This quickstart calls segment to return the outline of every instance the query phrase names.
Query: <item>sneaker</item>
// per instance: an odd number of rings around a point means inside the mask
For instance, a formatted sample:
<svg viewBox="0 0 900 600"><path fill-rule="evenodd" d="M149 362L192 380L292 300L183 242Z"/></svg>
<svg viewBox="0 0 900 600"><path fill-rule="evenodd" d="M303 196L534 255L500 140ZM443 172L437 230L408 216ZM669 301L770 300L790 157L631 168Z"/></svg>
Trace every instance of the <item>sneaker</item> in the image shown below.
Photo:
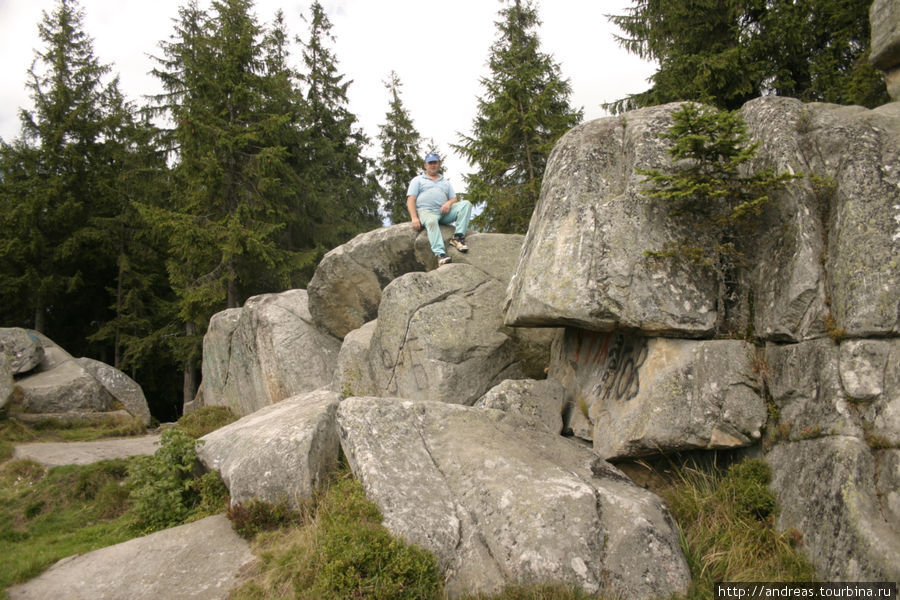
<svg viewBox="0 0 900 600"><path fill-rule="evenodd" d="M441 254L437 256L438 261L438 265L439 267L443 265L447 264L451 262L451 258L447 255L445 254Z"/></svg>
<svg viewBox="0 0 900 600"><path fill-rule="evenodd" d="M468 247L465 242L465 237L459 234L455 234L449 241L450 245L451 245L460 252L468 252Z"/></svg>

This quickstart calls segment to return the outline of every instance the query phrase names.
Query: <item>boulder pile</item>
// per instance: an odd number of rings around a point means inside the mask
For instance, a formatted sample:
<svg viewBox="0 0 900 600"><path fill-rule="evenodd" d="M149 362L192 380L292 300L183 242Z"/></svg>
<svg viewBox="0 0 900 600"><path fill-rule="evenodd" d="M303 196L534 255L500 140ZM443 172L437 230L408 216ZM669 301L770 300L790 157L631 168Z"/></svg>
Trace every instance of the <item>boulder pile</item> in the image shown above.
<svg viewBox="0 0 900 600"><path fill-rule="evenodd" d="M9 411L22 421L53 420L63 422L88 421L116 416L135 417L148 426L151 420L148 404L141 388L136 382L119 370L102 362L87 358L74 358L51 340L38 332L19 328L0 328L0 408L9 405Z"/></svg>
<svg viewBox="0 0 900 600"><path fill-rule="evenodd" d="M436 270L423 239L406 223L364 234L325 256L306 293L295 291L251 299L244 308L218 314L205 342L202 404L226 404L247 417L209 436L203 455L207 466L221 469L236 498L300 499L308 496L340 447L391 531L436 553L445 571L451 596L474 591L493 592L509 582L560 581L627 597L652 598L686 590L690 579L666 508L653 494L633 484L611 462L690 451L744 448L764 456L773 470L773 487L782 506L777 525L802 532L807 553L823 579L900 580L900 508L900 176L900 104L871 110L765 97L745 104L741 114L760 149L754 166L802 174L778 194L742 248L752 266L736 285L732 302L720 307L709 270L645 257L675 236L638 171L671 164L661 137L679 104L659 106L582 124L560 139L547 166L542 193L526 236L476 233L469 236L470 253L451 252L454 263ZM304 381L290 379L300 367L321 364L320 372ZM260 317L261 306L278 307L279 321Z"/></svg>

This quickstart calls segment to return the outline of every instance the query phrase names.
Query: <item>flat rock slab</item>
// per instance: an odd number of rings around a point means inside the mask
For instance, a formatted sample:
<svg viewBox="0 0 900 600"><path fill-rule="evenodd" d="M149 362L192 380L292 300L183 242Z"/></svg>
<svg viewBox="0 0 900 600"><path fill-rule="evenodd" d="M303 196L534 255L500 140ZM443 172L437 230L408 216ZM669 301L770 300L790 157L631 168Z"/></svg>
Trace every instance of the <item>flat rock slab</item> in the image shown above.
<svg viewBox="0 0 900 600"><path fill-rule="evenodd" d="M78 556L63 559L35 579L8 589L10 600L55 599L78 600L218 600L226 598L229 590L237 584L239 569L253 560L249 544L237 535L224 515L218 515Z"/></svg>
<svg viewBox="0 0 900 600"><path fill-rule="evenodd" d="M83 465L108 459L123 458L140 455L153 455L159 446L160 435L145 436L126 438L84 442L62 442L23 444L15 446L13 459L30 459L49 467L74 464Z"/></svg>

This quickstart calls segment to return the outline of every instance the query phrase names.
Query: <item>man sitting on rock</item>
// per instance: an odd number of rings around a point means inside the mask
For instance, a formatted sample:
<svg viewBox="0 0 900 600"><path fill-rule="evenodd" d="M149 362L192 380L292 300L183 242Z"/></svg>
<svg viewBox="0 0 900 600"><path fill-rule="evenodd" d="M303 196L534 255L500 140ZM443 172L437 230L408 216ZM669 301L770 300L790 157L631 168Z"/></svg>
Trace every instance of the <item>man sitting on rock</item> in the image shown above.
<svg viewBox="0 0 900 600"><path fill-rule="evenodd" d="M449 243L460 252L467 252L468 248L465 242L465 237L471 214L471 203L466 200L458 200L451 184L440 175L440 158L437 153L428 153L425 158L425 174L414 177L408 188L407 205L413 227L418 232L425 224L431 248L438 260L439 267L452 261L446 251L440 228L441 224L456 223L455 232Z"/></svg>

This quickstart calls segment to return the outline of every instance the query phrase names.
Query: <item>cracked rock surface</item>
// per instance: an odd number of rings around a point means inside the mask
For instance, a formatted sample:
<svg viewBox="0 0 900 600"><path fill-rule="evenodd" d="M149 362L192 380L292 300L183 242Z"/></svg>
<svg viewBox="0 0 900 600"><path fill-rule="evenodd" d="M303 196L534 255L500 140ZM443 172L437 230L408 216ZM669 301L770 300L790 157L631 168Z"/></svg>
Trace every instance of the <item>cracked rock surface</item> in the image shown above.
<svg viewBox="0 0 900 600"><path fill-rule="evenodd" d="M239 415L246 415L295 395L313 391L330 383L340 348L340 341L316 328L307 307L308 299L306 290L290 290L282 293L258 295L248 299L242 308L226 310L213 316L204 340L203 357L203 381L201 388L202 405L226 405Z"/></svg>
<svg viewBox="0 0 900 600"><path fill-rule="evenodd" d="M506 584L554 581L575 584L590 592L603 591L612 597L653 598L686 592L690 576L672 520L659 498L629 481L610 465L598 470L596 455L582 445L550 433L524 428L520 417L501 411L433 402L367 397L345 399L337 409L342 446L354 473L384 516L384 524L394 533L435 553L446 574L445 590L452 599L465 593L496 592Z"/></svg>
<svg viewBox="0 0 900 600"><path fill-rule="evenodd" d="M520 379L526 376L512 329L504 326L500 307L505 289L497 280L472 265L451 264L434 272L406 274L385 288L377 324L368 352L376 395L422 400L432 400L471 405L487 391L505 379Z"/></svg>

